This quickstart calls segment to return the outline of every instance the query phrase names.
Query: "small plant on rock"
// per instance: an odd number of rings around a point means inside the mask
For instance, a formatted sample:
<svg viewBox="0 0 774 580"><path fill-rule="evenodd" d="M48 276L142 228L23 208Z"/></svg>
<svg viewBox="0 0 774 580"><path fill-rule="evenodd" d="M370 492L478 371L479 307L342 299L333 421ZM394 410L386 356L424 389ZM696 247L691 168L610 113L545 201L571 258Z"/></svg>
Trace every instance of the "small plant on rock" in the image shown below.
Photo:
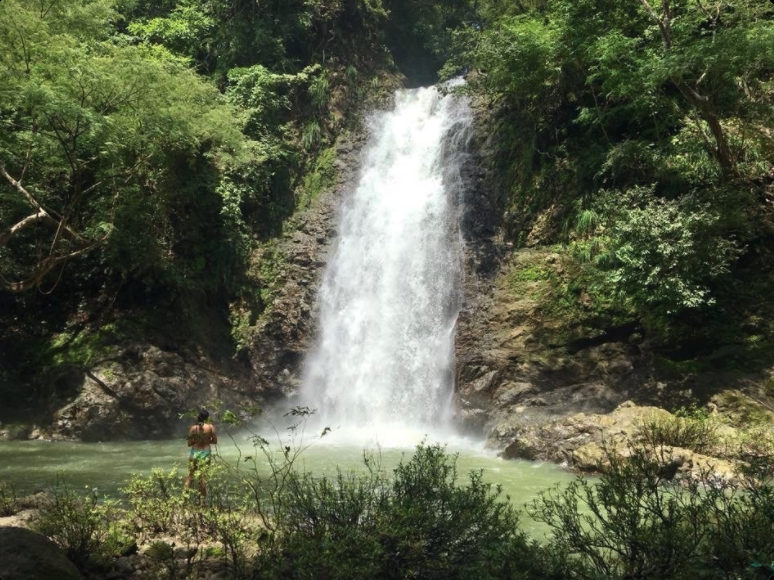
<svg viewBox="0 0 774 580"><path fill-rule="evenodd" d="M654 448L665 446L684 448L696 452L703 452L719 443L719 439L717 431L717 425L713 419L707 415L694 414L686 416L653 416L638 427L635 437L644 445Z"/></svg>
<svg viewBox="0 0 774 580"><path fill-rule="evenodd" d="M0 517L7 517L16 514L17 501L18 499L15 487L11 484L1 481L0 482Z"/></svg>

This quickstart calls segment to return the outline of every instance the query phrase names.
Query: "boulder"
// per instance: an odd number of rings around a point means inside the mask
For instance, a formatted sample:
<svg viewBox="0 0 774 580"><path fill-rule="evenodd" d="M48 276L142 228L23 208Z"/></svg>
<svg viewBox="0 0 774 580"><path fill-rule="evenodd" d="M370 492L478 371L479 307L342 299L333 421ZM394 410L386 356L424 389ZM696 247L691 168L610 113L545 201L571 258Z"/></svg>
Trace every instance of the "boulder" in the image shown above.
<svg viewBox="0 0 774 580"><path fill-rule="evenodd" d="M535 460L539 458L540 454L540 447L534 439L527 437L518 438L511 442L503 451L501 455L503 458L510 459L514 459Z"/></svg>
<svg viewBox="0 0 774 580"><path fill-rule="evenodd" d="M33 427L29 425L21 424L12 424L8 425L0 424L0 441L9 441L24 440L28 439Z"/></svg>
<svg viewBox="0 0 774 580"><path fill-rule="evenodd" d="M34 509L25 509L19 511L15 514L10 516L0 518L0 528L10 527L17 528L30 528L38 518L39 512ZM1 574L0 578L4 578Z"/></svg>
<svg viewBox="0 0 774 580"><path fill-rule="evenodd" d="M12 527L0 528L0 577L4 580L79 580L81 577L76 567L65 556L58 546L52 541L44 536L24 528Z"/></svg>
<svg viewBox="0 0 774 580"><path fill-rule="evenodd" d="M584 472L598 472L607 462L607 449L613 449L619 455L627 455L630 441L635 440L642 425L653 420L666 420L673 416L661 408L637 405L627 400L609 414L591 414L579 413L558 418L519 424L512 416L493 426L489 439L490 446L503 448L502 456L506 458L535 459L562 463L566 462L576 470ZM735 478L735 466L732 462L699 454L686 449L665 446L657 451L671 477L689 477L693 479L712 477L726 481ZM727 439L734 435L735 429L726 427L721 429L723 437Z"/></svg>
<svg viewBox="0 0 774 580"><path fill-rule="evenodd" d="M591 442L580 446L572 452L572 462L574 467L578 470L584 472L599 472L603 467L607 459L607 453L599 443Z"/></svg>
<svg viewBox="0 0 774 580"><path fill-rule="evenodd" d="M653 450L652 458L659 465L662 476L668 479L703 481L707 482L728 483L736 480L736 467L733 462L700 454L680 447L662 446ZM575 469L583 472L596 473L604 471L609 463L609 456L612 452L619 457L627 457L630 453L630 448L624 443L620 442L616 444L603 444L592 442L579 447L572 452L572 464Z"/></svg>
<svg viewBox="0 0 774 580"><path fill-rule="evenodd" d="M183 432L186 426L179 418L181 413L217 399L234 406L254 403L255 397L247 397L249 386L245 377L223 373L223 369L210 368L202 363L192 361L193 354L167 351L146 343L132 343L116 347L108 360L98 361L77 379L78 397L55 413L52 434L53 439L80 439L86 441L129 439L167 438L176 436Z"/></svg>

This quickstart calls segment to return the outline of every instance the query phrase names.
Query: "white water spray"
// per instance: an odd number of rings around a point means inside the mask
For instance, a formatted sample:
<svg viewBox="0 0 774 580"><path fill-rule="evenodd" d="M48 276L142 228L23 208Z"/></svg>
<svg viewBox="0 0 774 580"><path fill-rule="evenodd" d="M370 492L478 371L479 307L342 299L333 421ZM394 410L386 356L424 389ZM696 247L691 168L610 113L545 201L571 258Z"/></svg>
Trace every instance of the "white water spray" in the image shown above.
<svg viewBox="0 0 774 580"><path fill-rule="evenodd" d="M442 95L434 87L397 92L395 110L374 117L358 186L341 208L338 243L327 267L319 296L320 334L317 345L307 358L301 396L304 403L317 409L318 419L351 442L376 442L387 446L409 444L424 434L437 433L449 426L454 378L454 331L460 303L461 241L458 222L459 197L463 191L460 173L462 143L473 118L464 98Z"/></svg>

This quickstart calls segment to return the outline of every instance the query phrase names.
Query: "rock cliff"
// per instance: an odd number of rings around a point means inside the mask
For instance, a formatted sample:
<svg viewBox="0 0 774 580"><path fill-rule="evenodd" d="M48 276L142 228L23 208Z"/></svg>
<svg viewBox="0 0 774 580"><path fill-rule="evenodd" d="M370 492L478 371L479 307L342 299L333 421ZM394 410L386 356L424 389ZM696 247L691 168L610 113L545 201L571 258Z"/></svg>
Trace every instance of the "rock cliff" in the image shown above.
<svg viewBox="0 0 774 580"><path fill-rule="evenodd" d="M683 408L712 408L736 425L770 423L774 416L773 369L746 372L731 365L717 364L717 369L697 370L664 357L635 316L599 293L580 265L556 242L557 232L545 231L545 214L515 227L509 219L492 159L497 135L487 124L488 110L476 108L479 121L467 170L468 190L463 209L462 226L466 244L465 302L457 323L456 403L459 423L470 433L487 435L491 447L504 451L506 457L547 460L582 466L574 451L584 440L584 431L564 425L580 412L597 424L627 400L630 405L655 406L674 411ZM714 360L722 362L734 352L717 352ZM611 433L596 428L596 442Z"/></svg>
<svg viewBox="0 0 774 580"><path fill-rule="evenodd" d="M248 331L249 341L242 354L249 363L254 388L271 399L292 395L300 384L302 358L313 340L316 297L331 244L335 237L338 211L342 195L354 187L360 165L360 152L365 142L363 133L339 139L336 146L335 177L331 187L323 191L310 207L294 216L291 227L273 250L279 265L275 274L273 299L268 309Z"/></svg>

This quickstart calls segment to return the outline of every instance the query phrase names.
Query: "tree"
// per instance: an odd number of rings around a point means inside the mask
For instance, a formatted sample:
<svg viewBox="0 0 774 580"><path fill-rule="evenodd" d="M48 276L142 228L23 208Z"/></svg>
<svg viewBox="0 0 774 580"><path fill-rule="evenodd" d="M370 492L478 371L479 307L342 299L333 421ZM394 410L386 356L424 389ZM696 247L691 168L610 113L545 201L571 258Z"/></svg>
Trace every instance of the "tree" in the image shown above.
<svg viewBox="0 0 774 580"><path fill-rule="evenodd" d="M1 245L4 290L22 292L39 287L50 272L63 269L66 263L107 244L116 229L130 226L129 222L120 223L121 209L165 194L165 177L183 155L195 158L204 153L239 149L243 139L227 105L221 102L217 91L196 77L182 62L163 51L115 44L107 40L107 27L85 22L95 35L81 39L67 27L72 7L54 2L40 10L38 3L11 0L0 7L8 16L0 26L0 49L4 71L0 85L0 125L5 129L0 138L0 176L4 178ZM115 15L106 3L96 0L82 4L84 11L108 23ZM153 227L152 223L135 224L137 228Z"/></svg>

